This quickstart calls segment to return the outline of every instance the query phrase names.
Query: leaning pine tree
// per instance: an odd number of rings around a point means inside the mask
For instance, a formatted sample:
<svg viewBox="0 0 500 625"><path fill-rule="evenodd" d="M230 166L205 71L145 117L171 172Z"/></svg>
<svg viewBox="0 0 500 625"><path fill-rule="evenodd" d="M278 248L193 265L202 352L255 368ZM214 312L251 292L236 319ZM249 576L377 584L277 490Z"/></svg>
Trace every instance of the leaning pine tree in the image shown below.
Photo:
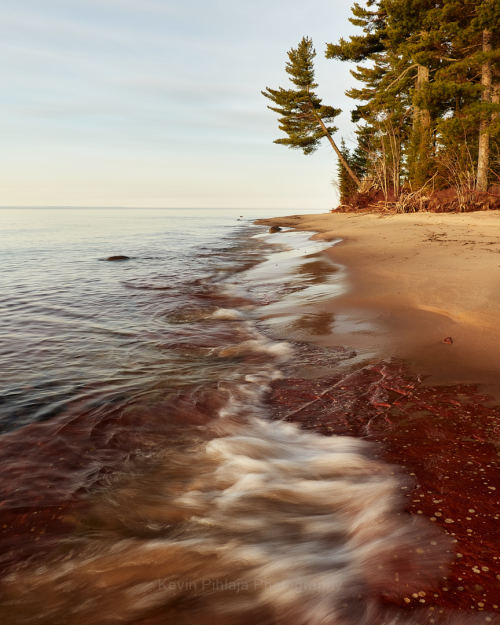
<svg viewBox="0 0 500 625"><path fill-rule="evenodd" d="M285 145L291 148L302 149L305 154L310 154L317 148L322 138L326 137L334 150L343 166L357 188L360 186L360 180L351 168L333 139L332 134L338 129L330 125L342 110L321 104L321 99L313 92L316 87L313 62L316 55L311 38L303 37L296 49L291 49L288 53L289 60L286 65L286 70L294 87L290 89L273 89L268 87L261 93L276 105L267 107L273 111L279 114L279 127L288 137L275 140L275 143Z"/></svg>

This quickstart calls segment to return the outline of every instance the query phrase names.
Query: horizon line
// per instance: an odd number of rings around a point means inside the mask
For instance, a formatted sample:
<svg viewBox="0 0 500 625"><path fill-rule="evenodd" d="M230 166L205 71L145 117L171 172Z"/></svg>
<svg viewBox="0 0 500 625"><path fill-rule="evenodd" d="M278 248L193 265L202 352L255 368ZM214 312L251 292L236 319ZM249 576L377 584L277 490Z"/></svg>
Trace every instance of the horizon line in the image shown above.
<svg viewBox="0 0 500 625"><path fill-rule="evenodd" d="M239 210L243 211L248 210L281 210L288 209L288 207L226 207L198 207L194 206L186 207L175 207L135 206L106 205L100 206L74 205L20 205L16 206L8 205L0 205L0 210L9 209L93 209L97 210L102 209L127 209L172 210ZM330 209L318 207L303 207L295 209L290 206L290 210L330 210Z"/></svg>

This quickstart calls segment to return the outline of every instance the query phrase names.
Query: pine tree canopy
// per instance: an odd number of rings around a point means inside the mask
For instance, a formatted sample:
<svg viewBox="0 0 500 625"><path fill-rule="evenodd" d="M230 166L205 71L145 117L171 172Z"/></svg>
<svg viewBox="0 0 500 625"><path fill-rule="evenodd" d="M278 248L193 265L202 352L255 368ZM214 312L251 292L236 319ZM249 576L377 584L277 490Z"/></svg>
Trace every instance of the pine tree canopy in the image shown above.
<svg viewBox="0 0 500 625"><path fill-rule="evenodd" d="M358 28L358 32L326 47L326 58L358 63L351 73L359 83L345 93L355 101L352 113L353 123L363 122L363 148L367 153L367 168L365 174L384 190L396 191L407 186L411 189L424 186L433 178L433 186L449 184L451 171L457 185L476 185L478 190L486 190L489 180L498 179L499 161L498 141L500 120L499 93L499 62L500 5L498 0L367 0L364 4L352 3L350 22Z"/></svg>
<svg viewBox="0 0 500 625"><path fill-rule="evenodd" d="M454 188L460 206L464 207L473 192L498 196L490 187L500 183L500 0L360 0L352 3L350 21L356 28L355 34L326 45L325 56L331 60L354 63L351 73L357 83L345 92L353 101L351 118L356 127L357 146L350 150L343 143L339 148L331 136L335 129L333 123L340 110L322 104L316 93L314 66L315 51L311 39L304 37L296 48L289 50L286 70L291 82L291 88L267 88L262 94L272 102L269 108L279 114L279 127L285 136L274 142L309 153L316 149L321 139L326 137L339 158L338 177L343 201L361 190L376 188L384 194L386 201L425 189Z"/></svg>
<svg viewBox="0 0 500 625"><path fill-rule="evenodd" d="M291 148L303 150L304 154L310 154L317 148L322 138L328 135L325 130L329 133L333 133L337 130L331 123L342 110L323 105L321 100L314 91L318 86L315 81L314 60L316 53L311 39L304 36L297 47L291 49L288 53L288 61L286 65L286 71L294 87L289 89L280 88L276 89L268 87L261 93L274 103L267 108L279 114L279 129L288 136L277 139L273 143L285 145Z"/></svg>

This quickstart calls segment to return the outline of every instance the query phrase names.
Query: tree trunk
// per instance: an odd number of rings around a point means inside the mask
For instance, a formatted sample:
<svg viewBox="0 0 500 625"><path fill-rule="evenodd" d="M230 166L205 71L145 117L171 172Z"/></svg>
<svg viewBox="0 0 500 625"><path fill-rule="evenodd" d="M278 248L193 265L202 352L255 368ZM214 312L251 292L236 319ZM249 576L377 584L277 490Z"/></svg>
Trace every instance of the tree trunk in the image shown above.
<svg viewBox="0 0 500 625"><path fill-rule="evenodd" d="M316 112L311 102L312 111L318 123L321 127L324 133L337 155L344 168L355 183L358 190L361 184L359 179L347 162L332 137L320 116Z"/></svg>
<svg viewBox="0 0 500 625"><path fill-rule="evenodd" d="M413 126L414 130L419 129L419 130L428 132L431 124L430 113L428 109L414 105L414 109ZM429 81L429 68L421 65L417 65L417 75L415 93L418 94L425 86Z"/></svg>
<svg viewBox="0 0 500 625"><path fill-rule="evenodd" d="M489 154L490 132L490 115L485 111L481 116L479 132L479 142L476 189L479 191L487 191L488 187ZM481 69L482 102L491 103L492 99L492 73L491 62L488 57L483 63ZM491 42L492 34L491 30L484 29L482 35L482 49L484 53L490 52L492 48Z"/></svg>
<svg viewBox="0 0 500 625"><path fill-rule="evenodd" d="M429 176L431 153L430 147L431 129L431 119L429 110L415 103L419 95L429 82L429 68L422 65L417 65L417 73L414 96L413 113L413 121L412 134L409 159L410 179L416 186L421 187L426 183Z"/></svg>
<svg viewBox="0 0 500 625"><path fill-rule="evenodd" d="M359 179L347 162L340 150L333 139L326 126L314 107L313 102L309 93L309 86L307 89L310 109L318 124L319 124L328 140L336 153L340 161L349 175L356 184L357 190L362 185Z"/></svg>

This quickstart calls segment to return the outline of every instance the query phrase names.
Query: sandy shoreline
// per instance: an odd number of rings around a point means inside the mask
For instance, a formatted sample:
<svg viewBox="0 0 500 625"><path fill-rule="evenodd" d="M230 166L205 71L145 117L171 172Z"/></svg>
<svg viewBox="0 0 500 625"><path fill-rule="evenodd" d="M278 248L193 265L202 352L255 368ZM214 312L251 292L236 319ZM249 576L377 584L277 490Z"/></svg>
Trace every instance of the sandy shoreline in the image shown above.
<svg viewBox="0 0 500 625"><path fill-rule="evenodd" d="M411 214L390 216L345 214L302 215L258 221L316 233L312 237L337 242L324 252L340 270L333 274L338 278L328 283L332 297L313 299L301 312L302 317L324 320L319 332L296 332L296 323L286 324L285 339L325 345L332 372L302 379L293 373L274 383L270 403L279 419L290 420L305 429L326 435L348 435L376 442L382 461L401 468L410 480L403 488L409 514L435 525L453 541L448 573L423 593L409 591L404 598L386 598L408 612L409 622L435 623L435 610L451 610L446 623L472 623L484 621L499 622L498 586L500 578L498 552L500 381L500 328L500 211L463 214ZM294 312L285 304L277 310L285 322ZM347 370L342 367L342 350L349 354ZM317 254L311 254L311 263L319 265ZM421 612L424 603L430 612Z"/></svg>
<svg viewBox="0 0 500 625"><path fill-rule="evenodd" d="M347 293L327 301L326 308L344 321L332 324L330 333L322 342L331 345L345 345L369 352L383 358L395 356L407 360L414 370L429 376L432 383L482 382L498 388L500 361L500 211L456 214L422 213L384 216L373 214L338 214L298 215L262 220L256 223L285 226L315 232L314 238L329 240L341 238L342 242L327 250L332 259L346 268L348 279ZM452 344L443 341L448 337L452 337Z"/></svg>

